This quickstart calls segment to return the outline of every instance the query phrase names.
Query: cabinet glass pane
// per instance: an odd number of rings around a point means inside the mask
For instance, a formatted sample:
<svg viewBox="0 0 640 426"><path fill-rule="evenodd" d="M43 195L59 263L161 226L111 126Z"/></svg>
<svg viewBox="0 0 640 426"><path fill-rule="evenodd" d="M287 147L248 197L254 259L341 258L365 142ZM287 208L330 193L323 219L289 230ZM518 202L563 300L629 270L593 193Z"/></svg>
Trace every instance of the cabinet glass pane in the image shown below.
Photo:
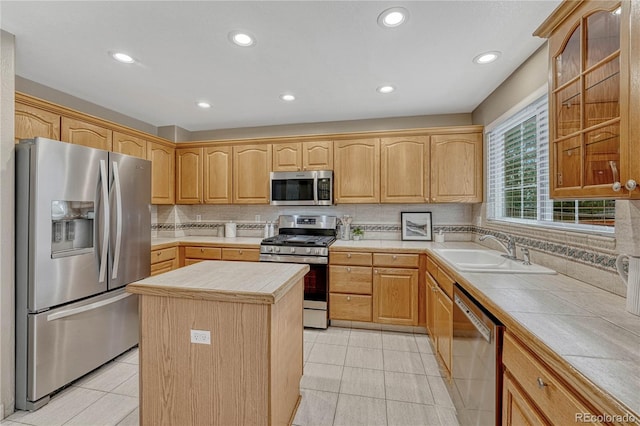
<svg viewBox="0 0 640 426"><path fill-rule="evenodd" d="M608 126L589 132L585 133L585 185L591 185L610 184L619 180L618 172L620 155L619 152L620 143L619 136L619 124Z"/></svg>
<svg viewBox="0 0 640 426"><path fill-rule="evenodd" d="M555 94L556 110L556 137L560 137L571 134L581 129L580 117L581 113L581 103L580 84L579 80L560 90Z"/></svg>
<svg viewBox="0 0 640 426"><path fill-rule="evenodd" d="M554 144L556 162L557 184L557 188L568 187L576 187L580 186L581 157L580 152L580 137L578 136Z"/></svg>
<svg viewBox="0 0 640 426"><path fill-rule="evenodd" d="M615 11L611 12L605 11L601 11L593 14L587 18L586 25L586 30L587 44L585 53L586 59L586 67L588 68L596 64L603 59L615 52L620 48L620 13Z"/></svg>
<svg viewBox="0 0 640 426"><path fill-rule="evenodd" d="M580 72L580 27L577 27L569 39L564 49L556 58L556 83L555 87L558 87L578 76Z"/></svg>
<svg viewBox="0 0 640 426"><path fill-rule="evenodd" d="M585 129L589 127L620 116L620 107L619 103L620 95L620 67L619 58L615 58L585 75Z"/></svg>

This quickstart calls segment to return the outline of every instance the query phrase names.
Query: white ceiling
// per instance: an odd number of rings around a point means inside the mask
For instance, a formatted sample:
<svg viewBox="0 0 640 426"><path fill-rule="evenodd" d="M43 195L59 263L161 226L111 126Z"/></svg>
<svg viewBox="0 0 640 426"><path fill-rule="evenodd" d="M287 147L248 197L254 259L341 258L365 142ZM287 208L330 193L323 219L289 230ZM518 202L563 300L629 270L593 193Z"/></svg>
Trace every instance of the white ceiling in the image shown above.
<svg viewBox="0 0 640 426"><path fill-rule="evenodd" d="M191 131L271 125L470 112L545 41L530 35L560 2L556 0L536 1L219 1L110 1L35 2L31 1L0 1L0 27L16 36L16 67L18 75L156 126L177 125ZM408 23L390 30L377 25L377 17L383 10L400 5L410 12ZM239 48L228 41L228 33L234 30L244 30L254 34L258 42L251 48ZM481 52L499 50L503 55L494 64L478 65L471 60ZM127 66L113 61L107 51L123 50L140 61ZM374 90L382 84L396 85L397 91L386 96ZM297 100L287 104L278 98L284 92L295 93ZM201 99L211 102L212 108L203 111L194 104Z"/></svg>

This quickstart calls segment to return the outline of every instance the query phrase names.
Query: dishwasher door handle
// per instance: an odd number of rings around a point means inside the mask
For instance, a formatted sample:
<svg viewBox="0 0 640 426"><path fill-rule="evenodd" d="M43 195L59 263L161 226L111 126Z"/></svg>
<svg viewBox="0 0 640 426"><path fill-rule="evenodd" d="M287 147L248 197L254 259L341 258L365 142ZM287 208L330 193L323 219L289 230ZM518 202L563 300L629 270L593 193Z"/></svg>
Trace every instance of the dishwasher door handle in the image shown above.
<svg viewBox="0 0 640 426"><path fill-rule="evenodd" d="M462 312L470 321L487 342L491 343L491 337L492 337L490 328L486 326L458 295L454 294L455 303L459 308Z"/></svg>

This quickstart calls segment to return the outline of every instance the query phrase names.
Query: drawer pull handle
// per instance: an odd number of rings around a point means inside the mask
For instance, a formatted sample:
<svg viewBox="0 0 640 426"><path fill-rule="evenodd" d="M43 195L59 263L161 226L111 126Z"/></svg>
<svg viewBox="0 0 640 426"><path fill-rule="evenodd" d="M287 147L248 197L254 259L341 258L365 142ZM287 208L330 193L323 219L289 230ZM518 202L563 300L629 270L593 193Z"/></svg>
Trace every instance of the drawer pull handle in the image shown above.
<svg viewBox="0 0 640 426"><path fill-rule="evenodd" d="M350 273L351 271L351 267L348 267L347 269L347 273L348 271Z"/></svg>
<svg viewBox="0 0 640 426"><path fill-rule="evenodd" d="M397 260L397 255L393 255L392 258L393 260Z"/></svg>
<svg viewBox="0 0 640 426"><path fill-rule="evenodd" d="M375 268L374 273L377 274L378 272L377 268L376 270Z"/></svg>
<svg viewBox="0 0 640 426"><path fill-rule="evenodd" d="M204 253L204 248L202 248L200 249L201 253Z"/></svg>
<svg viewBox="0 0 640 426"><path fill-rule="evenodd" d="M537 379L537 384L540 389L542 389L548 385L543 381L543 379L539 377Z"/></svg>
<svg viewBox="0 0 640 426"><path fill-rule="evenodd" d="M347 296L347 301L351 301L351 297L349 296Z"/></svg>
<svg viewBox="0 0 640 426"><path fill-rule="evenodd" d="M240 250L238 251L241 256L243 254L243 250Z"/></svg>
<svg viewBox="0 0 640 426"><path fill-rule="evenodd" d="M351 253L348 253L347 256L347 258L351 258L352 257Z"/></svg>
<svg viewBox="0 0 640 426"><path fill-rule="evenodd" d="M159 252L157 252L156 255L159 256L162 254Z"/></svg>

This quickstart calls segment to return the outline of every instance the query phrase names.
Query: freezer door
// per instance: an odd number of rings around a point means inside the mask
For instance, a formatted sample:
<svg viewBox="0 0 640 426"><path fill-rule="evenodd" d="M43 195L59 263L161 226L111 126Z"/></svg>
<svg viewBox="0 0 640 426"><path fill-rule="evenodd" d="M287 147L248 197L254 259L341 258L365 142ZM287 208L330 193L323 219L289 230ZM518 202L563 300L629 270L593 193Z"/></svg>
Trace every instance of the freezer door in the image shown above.
<svg viewBox="0 0 640 426"><path fill-rule="evenodd" d="M101 220L108 214L104 198L107 188L103 183L108 183L108 152L37 137L33 143L21 143L17 150L16 211L20 219L16 221L17 257L17 285L20 289L18 302L32 312L58 305L107 291L107 259L103 235L107 231L108 221Z"/></svg>
<svg viewBox="0 0 640 426"><path fill-rule="evenodd" d="M106 293L83 301L38 314L31 314L28 319L29 337L27 364L27 372L17 371L16 381L27 379L27 402L33 403L117 356L138 343L138 312L137 295L127 293L123 290ZM22 395L16 395L16 401L22 405Z"/></svg>
<svg viewBox="0 0 640 426"><path fill-rule="evenodd" d="M110 182L109 193L110 207L109 279L109 289L114 289L146 277L150 275L151 225L150 209L151 205L151 162L134 157L110 152L109 166Z"/></svg>

